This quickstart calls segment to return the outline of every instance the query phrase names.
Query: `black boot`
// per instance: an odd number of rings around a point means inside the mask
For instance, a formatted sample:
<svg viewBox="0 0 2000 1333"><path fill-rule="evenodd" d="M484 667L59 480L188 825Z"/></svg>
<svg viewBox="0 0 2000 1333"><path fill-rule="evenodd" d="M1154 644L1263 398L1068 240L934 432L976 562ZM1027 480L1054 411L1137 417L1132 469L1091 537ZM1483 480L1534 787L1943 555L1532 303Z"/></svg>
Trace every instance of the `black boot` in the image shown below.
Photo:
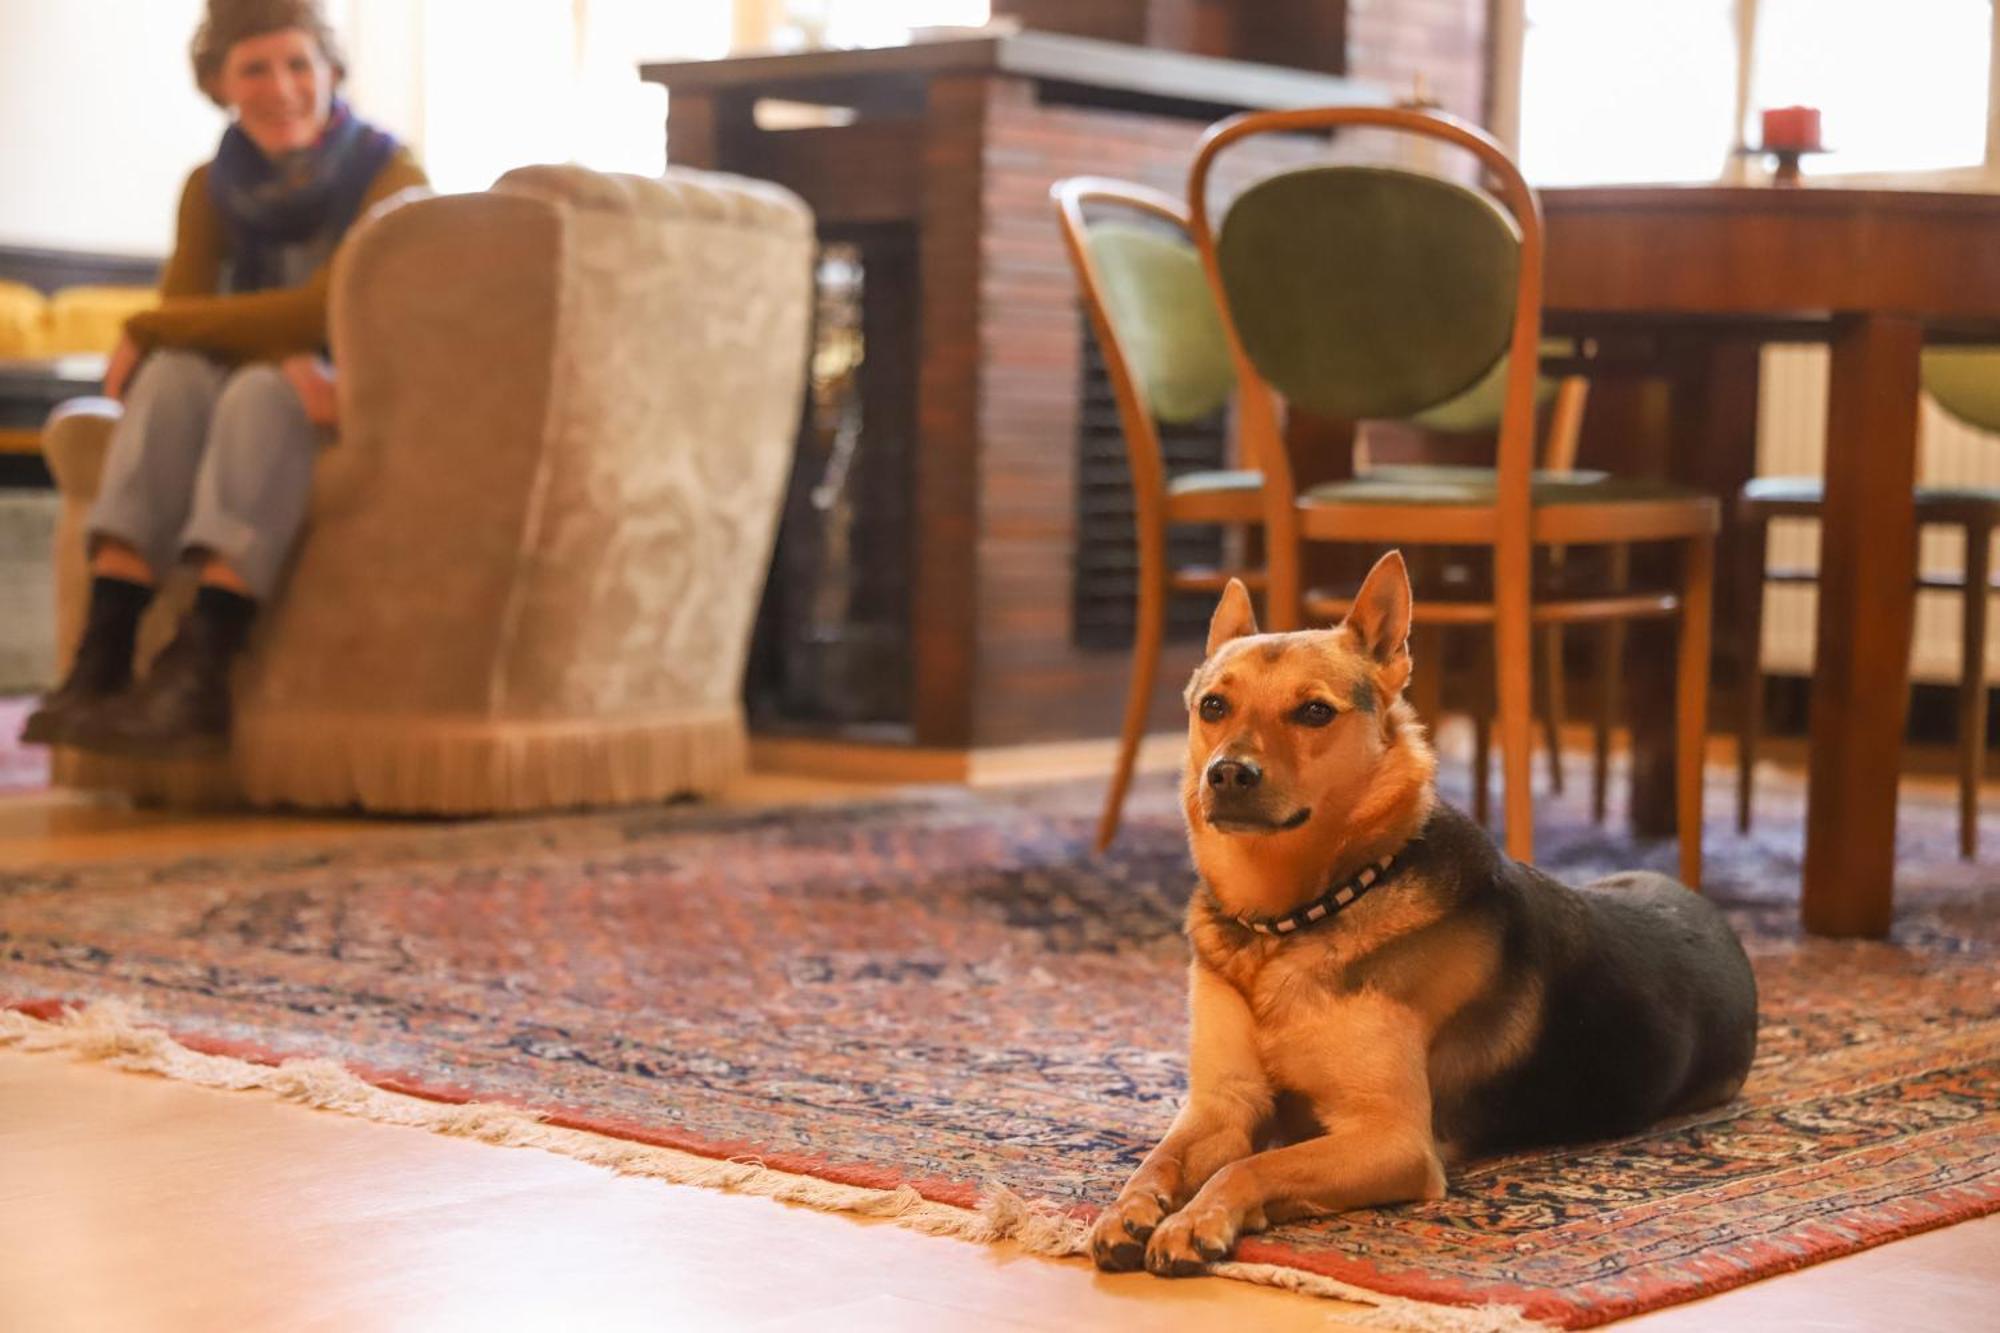
<svg viewBox="0 0 2000 1333"><path fill-rule="evenodd" d="M219 755L227 751L231 718L230 666L246 642L256 610L255 600L218 587L203 586L172 640L155 659L145 679L123 695L78 715L70 729L70 743L86 750L131 757L152 758L189 758Z"/></svg>
<svg viewBox="0 0 2000 1333"><path fill-rule="evenodd" d="M23 743L42 745L66 743L74 719L83 711L124 691L131 682L134 646L139 622L154 593L152 586L121 579L99 576L92 580L85 627L66 677L57 688L44 696L24 724L20 737Z"/></svg>

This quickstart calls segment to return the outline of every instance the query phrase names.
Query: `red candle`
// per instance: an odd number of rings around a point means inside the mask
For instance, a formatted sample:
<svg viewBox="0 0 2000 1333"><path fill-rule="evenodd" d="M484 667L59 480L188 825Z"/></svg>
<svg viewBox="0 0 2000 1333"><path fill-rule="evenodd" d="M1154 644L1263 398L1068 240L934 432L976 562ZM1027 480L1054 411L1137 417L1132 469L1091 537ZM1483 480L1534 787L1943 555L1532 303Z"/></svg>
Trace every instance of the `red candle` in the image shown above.
<svg viewBox="0 0 2000 1333"><path fill-rule="evenodd" d="M1821 116L1820 110L1805 105L1765 109L1762 113L1762 149L1811 150L1820 148Z"/></svg>

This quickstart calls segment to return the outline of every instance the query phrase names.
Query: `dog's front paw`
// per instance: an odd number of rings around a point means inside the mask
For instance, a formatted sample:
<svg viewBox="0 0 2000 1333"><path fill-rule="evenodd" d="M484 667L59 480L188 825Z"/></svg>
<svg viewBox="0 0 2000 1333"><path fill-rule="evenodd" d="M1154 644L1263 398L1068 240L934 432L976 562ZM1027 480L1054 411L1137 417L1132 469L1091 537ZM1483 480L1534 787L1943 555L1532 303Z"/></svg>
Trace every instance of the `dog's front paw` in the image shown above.
<svg viewBox="0 0 2000 1333"><path fill-rule="evenodd" d="M1100 1214L1091 1231L1090 1250L1094 1261L1100 1269L1113 1272L1137 1270L1145 1262L1146 1242L1167 1212L1167 1201L1148 1190L1122 1196Z"/></svg>
<svg viewBox="0 0 2000 1333"><path fill-rule="evenodd" d="M1145 1252L1146 1267L1156 1275L1178 1277L1199 1274L1209 1264L1226 1258L1237 1239L1238 1229L1236 1219L1227 1209L1213 1203L1195 1203L1166 1219L1154 1230Z"/></svg>

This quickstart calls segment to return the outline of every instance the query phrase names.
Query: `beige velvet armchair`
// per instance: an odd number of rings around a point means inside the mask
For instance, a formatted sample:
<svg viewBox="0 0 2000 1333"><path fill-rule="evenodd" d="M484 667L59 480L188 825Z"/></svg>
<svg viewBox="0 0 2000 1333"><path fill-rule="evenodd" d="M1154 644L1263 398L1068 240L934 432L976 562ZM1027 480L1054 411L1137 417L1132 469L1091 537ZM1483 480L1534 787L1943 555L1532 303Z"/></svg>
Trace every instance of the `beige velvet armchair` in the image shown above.
<svg viewBox="0 0 2000 1333"><path fill-rule="evenodd" d="M626 803L715 790L743 771L747 749L740 686L799 420L811 307L812 217L794 195L766 183L676 169L660 180L537 166L508 173L488 193L396 200L358 226L335 259L331 319L342 427L321 458L310 516L285 593L266 611L236 679L237 729L227 761L130 761L57 750L57 782L125 789L144 800L480 814ZM45 446L65 502L57 550L60 642L75 643L87 584L81 530L118 408L87 399L52 419ZM140 657L163 643L187 588L152 608Z"/></svg>

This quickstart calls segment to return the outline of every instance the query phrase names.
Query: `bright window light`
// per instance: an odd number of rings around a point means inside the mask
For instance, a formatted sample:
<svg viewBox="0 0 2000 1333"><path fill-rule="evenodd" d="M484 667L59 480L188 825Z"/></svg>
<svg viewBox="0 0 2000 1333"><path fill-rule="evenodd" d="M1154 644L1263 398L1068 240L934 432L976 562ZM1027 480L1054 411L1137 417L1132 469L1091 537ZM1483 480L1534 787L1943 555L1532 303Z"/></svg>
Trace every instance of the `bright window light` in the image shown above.
<svg viewBox="0 0 2000 1333"><path fill-rule="evenodd" d="M520 0L499 9L484 0L428 0L422 10L422 142L425 166L440 191L480 191L511 167L532 163L574 161L596 169L658 176L665 166L666 90L639 80L638 65L647 61L726 55L730 37L730 7L720 3L660 3L656 0Z"/></svg>
<svg viewBox="0 0 2000 1333"><path fill-rule="evenodd" d="M1808 173L1915 171L1979 165L1984 159L1993 12L1991 0L1901 0L1890 6L1875 0L1760 0L1754 64L1755 99L1746 136L1755 142L1762 107L1805 105L1822 109L1822 139L1832 154L1813 161Z"/></svg>
<svg viewBox="0 0 2000 1333"><path fill-rule="evenodd" d="M990 19L990 0L803 0L794 0L794 8L819 8L825 11L825 42L836 47L872 47L906 43L914 29L933 26L979 26Z"/></svg>
<svg viewBox="0 0 2000 1333"><path fill-rule="evenodd" d="M1619 182L1712 180L1721 173L1734 138L1731 127L1735 106L1736 40L1732 0L1527 0L1521 88L1521 163L1525 175L1536 184L1561 185Z"/></svg>

